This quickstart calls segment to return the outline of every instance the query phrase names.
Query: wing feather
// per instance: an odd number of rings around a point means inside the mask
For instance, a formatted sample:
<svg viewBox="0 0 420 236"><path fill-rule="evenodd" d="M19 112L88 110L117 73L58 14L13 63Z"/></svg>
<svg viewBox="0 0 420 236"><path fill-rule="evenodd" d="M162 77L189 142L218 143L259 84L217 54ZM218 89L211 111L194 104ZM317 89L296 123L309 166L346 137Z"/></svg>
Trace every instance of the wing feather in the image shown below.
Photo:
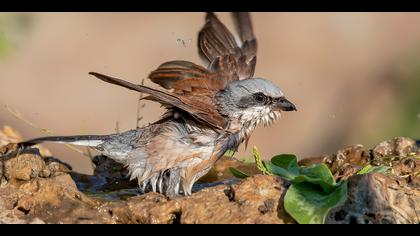
<svg viewBox="0 0 420 236"><path fill-rule="evenodd" d="M256 62L257 43L254 34L249 13L245 13L233 13L233 16L236 27L240 37L241 46L237 45L232 34L226 28L213 13L208 13L206 17L206 22L199 34L199 53L209 64L209 68L212 72L216 72L223 75L222 79L230 81L241 79L247 79L252 78L255 70Z"/></svg>
<svg viewBox="0 0 420 236"><path fill-rule="evenodd" d="M214 13L207 13L205 24L199 33L198 40L199 54L208 64L208 68L197 65L191 62L178 60L166 62L162 64L155 70L150 73L149 77L151 81L170 91L163 91L135 84L122 80L94 72L89 73L106 82L118 85L133 90L144 93L149 94L145 99L156 101L169 108L174 107L183 110L187 112L197 119L218 128L224 128L226 123L225 118L219 113L215 98L216 94L232 81L252 78L255 70L256 62L257 43L254 34L249 13L233 13L234 20L240 39L241 45L238 45L233 35L217 17Z"/></svg>
<svg viewBox="0 0 420 236"><path fill-rule="evenodd" d="M167 107L172 106L187 112L191 115L197 119L210 125L217 128L223 129L227 123L224 118L215 108L211 98L208 94L202 93L197 96L184 96L166 92L151 88L146 86L138 85L116 78L102 74L94 72L88 73L103 81L120 86L136 91L150 95L147 99L159 102Z"/></svg>

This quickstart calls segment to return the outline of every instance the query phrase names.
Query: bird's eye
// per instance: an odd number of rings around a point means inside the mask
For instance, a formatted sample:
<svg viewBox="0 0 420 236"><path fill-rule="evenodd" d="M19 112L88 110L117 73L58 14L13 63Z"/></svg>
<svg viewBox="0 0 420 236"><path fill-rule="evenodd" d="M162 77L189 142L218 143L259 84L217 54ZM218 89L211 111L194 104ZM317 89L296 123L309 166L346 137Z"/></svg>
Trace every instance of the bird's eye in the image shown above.
<svg viewBox="0 0 420 236"><path fill-rule="evenodd" d="M264 94L260 93L256 93L255 95L254 93L254 99L259 103L266 103L267 99L267 98Z"/></svg>

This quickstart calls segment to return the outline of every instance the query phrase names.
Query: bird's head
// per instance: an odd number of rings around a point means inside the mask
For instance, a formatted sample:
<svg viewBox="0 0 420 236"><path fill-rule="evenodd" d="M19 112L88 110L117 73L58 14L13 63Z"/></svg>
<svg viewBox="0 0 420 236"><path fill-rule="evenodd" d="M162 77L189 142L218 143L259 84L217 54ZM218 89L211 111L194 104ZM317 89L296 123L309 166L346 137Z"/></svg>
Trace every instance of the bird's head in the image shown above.
<svg viewBox="0 0 420 236"><path fill-rule="evenodd" d="M293 111L297 109L293 103L286 99L281 89L272 82L261 78L251 78L253 79L238 80L230 83L217 95L217 99L220 109L221 114L227 117L230 122L228 129L232 131L245 130L250 132L259 124L269 125L275 120L280 117L282 111Z"/></svg>

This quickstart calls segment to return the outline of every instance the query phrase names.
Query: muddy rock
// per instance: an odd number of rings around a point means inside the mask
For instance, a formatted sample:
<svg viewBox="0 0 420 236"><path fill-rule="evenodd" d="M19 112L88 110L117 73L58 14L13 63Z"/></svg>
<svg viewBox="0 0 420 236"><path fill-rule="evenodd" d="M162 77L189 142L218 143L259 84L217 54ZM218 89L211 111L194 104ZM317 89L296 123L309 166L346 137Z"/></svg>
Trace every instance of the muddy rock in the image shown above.
<svg viewBox="0 0 420 236"><path fill-rule="evenodd" d="M349 178L349 197L344 205L331 211L328 218L327 223L339 223L378 224L390 223L397 224L420 224L420 206L420 193L419 189L411 189L400 186L396 180L381 174L373 173L375 174L357 175Z"/></svg>
<svg viewBox="0 0 420 236"><path fill-rule="evenodd" d="M10 181L11 183L18 182L26 181L38 177L45 178L53 176L57 173L63 173L70 172L70 169L64 164L57 160L53 158L44 158L40 156L39 152L32 152L27 153L23 153L13 158L8 158L0 160L0 180L3 185Z"/></svg>
<svg viewBox="0 0 420 236"><path fill-rule="evenodd" d="M376 146L373 150L373 154L375 158L382 157L397 156L402 157L406 157L411 154L414 153L418 153L418 148L415 141L409 138L402 137L398 137L393 139L382 142Z"/></svg>
<svg viewBox="0 0 420 236"><path fill-rule="evenodd" d="M400 137L382 142L373 148L371 149L366 149L361 144L346 147L338 150L335 154L312 158L301 159L298 164L307 166L318 163L324 163L330 168L336 179L347 178L354 175L363 167L367 165L378 166L387 166L392 167L392 175L398 177L408 173L409 172L413 175L419 171L419 161L420 149L416 142L409 138Z"/></svg>
<svg viewBox="0 0 420 236"><path fill-rule="evenodd" d="M46 167L45 163L40 156L31 154L23 154L8 160L3 163L4 167L4 177L9 180L21 180L26 181L39 176L40 175L45 175L44 171L43 171Z"/></svg>
<svg viewBox="0 0 420 236"><path fill-rule="evenodd" d="M11 213L10 214L18 218L27 222L31 222L35 219L39 219L47 223L115 223L107 214L100 214L96 209L99 203L87 197L82 193L78 191L74 182L68 174L61 175L46 179L42 178L35 178L19 186L8 185L8 187L0 189L0 196L9 193L6 203L2 206Z"/></svg>
<svg viewBox="0 0 420 236"><path fill-rule="evenodd" d="M113 188L105 189L102 181L127 181L125 174L114 174L116 166L107 172L105 167L113 164L109 160L95 161L98 167L97 174L104 177L100 182L98 192L81 192L80 184L84 177L76 173L69 174L70 169L64 164L53 158L45 158L35 153L30 154L26 153L2 161L5 172L4 177L8 182L0 188L0 222L5 223L157 223L161 224L186 223L290 223L295 222L284 212L281 202L288 184L279 178L270 176L256 175L243 181L232 181L218 184L213 187L206 187L199 190L191 196L170 199L158 193L141 194L137 192L125 198L112 198L116 192L106 192L105 190L119 191L124 194L133 189L118 189ZM127 188L132 186L122 184ZM95 180L90 177L89 181Z"/></svg>
<svg viewBox="0 0 420 236"><path fill-rule="evenodd" d="M234 184L230 186L223 185L208 189L203 190L187 198L182 202L181 223L290 223L294 221L286 215L281 203L283 194L286 189L286 183L279 178L261 175L256 175L246 179L238 184Z"/></svg>
<svg viewBox="0 0 420 236"><path fill-rule="evenodd" d="M221 185L214 187L204 189L188 197L182 197L169 199L162 195L157 193L149 193L139 196L133 197L126 201L110 202L105 204L100 207L100 211L107 212L119 223L177 223L188 224L211 223L291 223L295 222L291 218L287 216L281 204L282 200L282 195L286 188L285 184L281 179L270 176L256 175L245 180L239 184L227 185Z"/></svg>
<svg viewBox="0 0 420 236"><path fill-rule="evenodd" d="M106 203L99 207L99 211L108 213L116 223L133 224L167 224L178 223L177 220L180 210L180 206L178 202L170 200L161 194L152 192L146 194L133 197L126 201L113 201Z"/></svg>
<svg viewBox="0 0 420 236"><path fill-rule="evenodd" d="M372 149L368 150L361 145L355 145L338 150L336 154L312 159L300 160L300 164L324 163L329 166L336 179L345 178L349 180L349 197L344 205L331 211L328 218L327 223L368 223L372 224L387 223L419 223L420 206L420 150L413 139L399 137L382 142ZM365 175L356 175L357 171L366 165L379 166L387 166L392 169L385 174L374 173Z"/></svg>
<svg viewBox="0 0 420 236"><path fill-rule="evenodd" d="M187 197L168 198L158 193L142 193L138 190L136 181L129 181L126 169L121 165L103 156L96 156L93 161L96 167L94 176L79 174L71 171L71 167L55 158L45 156L36 148L29 152L19 152L13 157L9 155L0 158L0 223L65 223L182 224L205 223L296 223L283 209L283 198L290 183L278 177L261 175L254 165L248 165L228 157L222 158L211 171L196 184L192 195ZM336 179L348 178L349 188L349 197L343 206L333 209L328 216L327 223L419 223L419 214L420 196L419 191L420 153L415 143L405 138L397 138L382 143L370 150L366 149L361 145L351 146L338 150L335 154L311 159L301 160L301 164L325 163L331 168ZM354 175L359 169L368 165L387 165L393 169L386 174ZM229 171L229 167L235 167L248 173L257 174L242 180L234 178ZM14 151L12 143L8 143L0 149L9 154Z"/></svg>
<svg viewBox="0 0 420 236"><path fill-rule="evenodd" d="M0 155L2 155L16 151L17 146L16 143L23 141L21 134L16 130L9 126L3 126L0 130ZM52 156L51 152L46 148L41 145L35 145L34 148L36 148L39 153L43 156L45 157L50 156Z"/></svg>

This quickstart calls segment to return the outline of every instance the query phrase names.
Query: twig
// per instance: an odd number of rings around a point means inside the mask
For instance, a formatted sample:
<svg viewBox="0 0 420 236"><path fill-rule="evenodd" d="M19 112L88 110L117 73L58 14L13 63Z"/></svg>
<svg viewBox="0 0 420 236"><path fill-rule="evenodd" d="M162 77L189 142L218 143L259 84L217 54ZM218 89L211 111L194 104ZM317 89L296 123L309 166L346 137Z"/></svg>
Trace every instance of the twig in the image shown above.
<svg viewBox="0 0 420 236"><path fill-rule="evenodd" d="M6 110L16 118L19 120L20 120L32 127L36 129L45 134L51 135L53 134L52 131L49 130L45 128L42 128L38 126L32 122L24 118L22 114L8 106L9 105L5 105ZM70 149L77 152L82 155L87 156L87 154L80 150L69 144L63 144L66 146Z"/></svg>
<svg viewBox="0 0 420 236"><path fill-rule="evenodd" d="M117 119L116 124L115 130L118 135L120 132L119 123L119 119L118 121Z"/></svg>
<svg viewBox="0 0 420 236"><path fill-rule="evenodd" d="M136 128L139 128L139 123L143 118L140 114L141 108L144 108L145 106L146 105L141 102L143 98L143 93L140 93L139 96L137 107ZM141 84L142 85L144 85L144 79L142 79Z"/></svg>

